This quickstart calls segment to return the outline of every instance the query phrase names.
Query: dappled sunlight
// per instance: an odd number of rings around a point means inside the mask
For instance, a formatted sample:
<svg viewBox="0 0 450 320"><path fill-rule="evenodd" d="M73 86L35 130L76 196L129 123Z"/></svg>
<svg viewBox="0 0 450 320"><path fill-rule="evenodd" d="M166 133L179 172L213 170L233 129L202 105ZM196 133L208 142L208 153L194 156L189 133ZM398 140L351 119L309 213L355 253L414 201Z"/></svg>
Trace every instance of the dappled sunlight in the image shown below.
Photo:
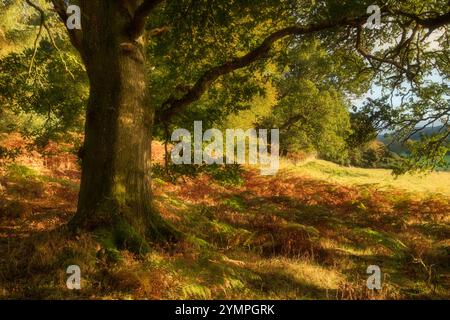
<svg viewBox="0 0 450 320"><path fill-rule="evenodd" d="M354 169L340 167L321 161L318 168L313 160L308 168L291 165L283 167L274 177L260 176L256 168L246 168L242 174L243 184L223 185L207 174L183 178L176 184L158 177L153 178L155 206L165 219L172 222L186 237L171 247L156 247L142 258L129 252L102 248L94 237L71 238L62 232L76 208L78 180L69 175L63 178L59 169L33 167L17 164L7 167L1 178L4 189L1 203L0 246L6 255L0 260L2 279L8 279L2 287L10 295L36 294L43 297L90 297L132 299L216 299L360 299L407 298L447 296L450 289L445 282L448 277L449 220L450 202L448 198L430 191L417 197L415 191L380 188L368 182L360 185L326 178L329 168L340 170L342 179L353 179ZM63 270L59 266L74 262L84 267L86 273L83 284L86 290L75 296L64 290ZM377 294L368 292L363 286L367 265L379 264L386 273L384 289ZM20 275L16 270L40 270L38 274ZM28 289L16 286L24 281L32 281ZM153 151L163 152L163 148L156 146ZM51 270L59 276L55 281ZM57 285L48 287L53 280Z"/></svg>

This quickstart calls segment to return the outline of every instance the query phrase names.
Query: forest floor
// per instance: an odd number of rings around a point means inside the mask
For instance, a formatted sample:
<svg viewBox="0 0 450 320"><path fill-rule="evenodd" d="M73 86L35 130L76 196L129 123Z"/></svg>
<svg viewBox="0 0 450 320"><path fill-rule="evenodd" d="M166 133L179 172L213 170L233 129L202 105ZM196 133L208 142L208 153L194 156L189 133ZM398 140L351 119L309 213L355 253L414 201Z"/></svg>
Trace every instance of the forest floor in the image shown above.
<svg viewBox="0 0 450 320"><path fill-rule="evenodd" d="M170 247L155 245L149 254L139 256L126 251L117 251L113 262L91 234L69 238L64 227L75 211L79 180L79 171L74 157L67 154L47 157L34 153L0 166L0 298L57 299L437 299L450 298L450 173L437 173L424 177L407 176L394 181L388 171L344 168L323 161L295 164L284 160L281 170L274 177L260 176L257 169L243 168L242 183L234 185L224 184L204 174L194 178L186 178L175 185L158 177L154 179L155 202L162 215L186 235L185 239ZM70 291L66 286L66 267L74 264L81 267L82 289ZM382 270L382 290L368 291L366 267L377 264ZM161 146L155 146L156 159L161 156Z"/></svg>

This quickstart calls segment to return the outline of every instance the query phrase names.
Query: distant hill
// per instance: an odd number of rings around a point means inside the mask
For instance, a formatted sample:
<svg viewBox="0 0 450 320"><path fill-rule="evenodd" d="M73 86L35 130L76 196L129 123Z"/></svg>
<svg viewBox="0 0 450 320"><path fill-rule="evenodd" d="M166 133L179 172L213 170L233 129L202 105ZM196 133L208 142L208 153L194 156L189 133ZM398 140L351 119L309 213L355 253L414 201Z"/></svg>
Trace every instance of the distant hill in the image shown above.
<svg viewBox="0 0 450 320"><path fill-rule="evenodd" d="M406 145L398 142L392 142L393 138L391 134L380 134L377 139L389 147L387 148L392 152L397 154L401 156L406 156L410 153ZM422 136L429 136L440 132L443 128L443 126L439 126L441 127L426 128L415 134L411 136L410 140L415 141L420 141ZM450 163L450 153L448 153L446 157L447 163ZM450 136L448 140L450 141ZM447 168L443 170L448 170Z"/></svg>
<svg viewBox="0 0 450 320"><path fill-rule="evenodd" d="M377 139L385 144L389 146L389 150L395 153L400 154L404 154L408 153L408 149L407 148L404 144L397 142L392 142L392 135L388 133L384 134L380 134ZM429 136L440 132L445 129L442 125L437 127L433 127L425 128L419 132L411 136L410 140L416 141L420 141L422 136ZM449 140L450 142L450 138L449 136Z"/></svg>

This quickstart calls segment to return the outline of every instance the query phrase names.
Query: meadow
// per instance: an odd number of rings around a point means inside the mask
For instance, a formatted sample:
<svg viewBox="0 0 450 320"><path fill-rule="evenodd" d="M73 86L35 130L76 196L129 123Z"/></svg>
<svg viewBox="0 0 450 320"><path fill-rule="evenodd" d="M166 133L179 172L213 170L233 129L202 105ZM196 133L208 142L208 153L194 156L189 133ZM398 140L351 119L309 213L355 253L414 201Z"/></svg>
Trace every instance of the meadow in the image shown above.
<svg viewBox="0 0 450 320"><path fill-rule="evenodd" d="M322 180L332 181L338 184L353 186L368 186L380 190L388 190L392 188L409 192L413 192L418 197L436 194L441 194L446 196L450 196L450 172L446 171L409 174L394 176L390 170L380 169L365 169L353 167L343 167L336 164L321 160L312 161L294 166L288 161L284 161L284 166L287 170L299 175L305 175Z"/></svg>
<svg viewBox="0 0 450 320"><path fill-rule="evenodd" d="M1 170L0 225L0 298L75 299L364 299L450 299L450 222L449 173L434 173L427 176L406 176L394 179L388 170L373 170L341 167L319 159L297 164L283 159L279 173L272 177L262 177L256 169L244 167L239 180L232 183L204 174L184 178L177 185L160 177L154 177L154 190L157 209L183 233L184 239L174 244L154 245L149 254L139 255L117 248L112 238L106 241L99 235L83 234L69 237L65 225L76 209L79 175L75 164L47 166L36 157L33 161L29 160L3 166ZM73 264L79 265L82 272L82 289L71 291L66 288L66 267ZM369 265L379 265L382 271L382 290L371 291L366 288L366 270Z"/></svg>

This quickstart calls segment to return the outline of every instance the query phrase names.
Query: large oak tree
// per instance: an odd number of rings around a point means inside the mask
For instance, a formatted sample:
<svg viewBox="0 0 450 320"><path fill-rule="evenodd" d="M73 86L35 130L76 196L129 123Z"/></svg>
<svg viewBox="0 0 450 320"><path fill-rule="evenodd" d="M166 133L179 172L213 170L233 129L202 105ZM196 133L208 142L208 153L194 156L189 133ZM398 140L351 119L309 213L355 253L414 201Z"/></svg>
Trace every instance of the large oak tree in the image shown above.
<svg viewBox="0 0 450 320"><path fill-rule="evenodd" d="M81 185L77 212L72 222L73 227L85 230L106 230L117 234L122 245L144 248L147 239L167 239L175 237L177 233L153 210L151 200L150 149L153 127L170 122L202 97L218 79L240 69L249 67L273 54L273 48L282 41L287 47L300 43L307 37L318 37L332 51L336 49L347 51L349 57L356 53L366 61L359 72L370 72L373 79L380 78L396 93L406 81L419 96L421 83L432 70L448 70L448 38L446 34L450 20L449 6L441 1L405 1L398 5L390 1L376 1L382 10L382 30L367 30L365 25L370 15L366 10L374 1L351 1L237 0L231 1L205 0L80 0L82 30L67 30L71 43L78 51L87 71L90 87L90 95L87 107ZM187 63L192 62L196 72L190 72L191 77L180 76L179 86L168 84L151 85L153 69L166 60L179 61L173 70L190 69L180 59L176 46L191 48L183 53ZM54 10L65 24L68 18L65 0L50 0ZM427 50L426 46L436 34L445 36L433 50ZM162 51L157 60L151 62L149 51Z"/></svg>

